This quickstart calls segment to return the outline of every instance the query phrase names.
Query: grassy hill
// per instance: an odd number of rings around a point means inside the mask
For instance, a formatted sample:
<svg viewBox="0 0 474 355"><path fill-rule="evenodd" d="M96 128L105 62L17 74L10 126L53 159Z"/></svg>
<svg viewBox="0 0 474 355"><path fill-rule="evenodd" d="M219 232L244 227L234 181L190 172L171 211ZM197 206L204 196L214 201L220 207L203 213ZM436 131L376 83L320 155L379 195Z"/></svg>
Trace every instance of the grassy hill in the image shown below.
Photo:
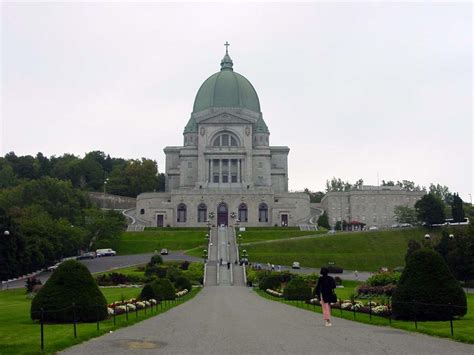
<svg viewBox="0 0 474 355"><path fill-rule="evenodd" d="M405 265L404 257L409 239L421 241L427 232L436 239L442 230L428 231L421 228L382 231L360 232L353 232L317 237L309 239L275 241L271 243L248 245L244 246L250 256L251 261L267 263L268 262L277 265L290 265L294 261L299 261L302 267L320 267L328 262L334 262L339 266L349 270L375 271L381 267L387 267L391 268Z"/></svg>
<svg viewBox="0 0 474 355"><path fill-rule="evenodd" d="M146 230L142 232L127 232L122 234L120 240L113 246L119 255L147 253L151 253L156 250L160 251L163 247L173 251L180 250L186 250L200 246L204 247L207 243L205 238L206 230L187 229L181 230L175 230L162 229L160 230Z"/></svg>

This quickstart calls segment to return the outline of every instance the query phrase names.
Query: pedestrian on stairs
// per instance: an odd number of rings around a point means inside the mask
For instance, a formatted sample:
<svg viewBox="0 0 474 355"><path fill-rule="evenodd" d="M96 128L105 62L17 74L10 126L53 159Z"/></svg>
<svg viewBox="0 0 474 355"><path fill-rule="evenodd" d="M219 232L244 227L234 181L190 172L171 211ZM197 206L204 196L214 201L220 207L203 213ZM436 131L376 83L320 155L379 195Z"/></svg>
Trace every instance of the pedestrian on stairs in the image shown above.
<svg viewBox="0 0 474 355"><path fill-rule="evenodd" d="M331 312L330 303L337 303L337 297L334 290L335 290L336 286L334 279L328 275L328 269L324 267L319 271L322 276L318 279L317 285L314 291L314 296L318 298L321 304L323 312L323 319L326 321L325 326L332 326L331 321Z"/></svg>

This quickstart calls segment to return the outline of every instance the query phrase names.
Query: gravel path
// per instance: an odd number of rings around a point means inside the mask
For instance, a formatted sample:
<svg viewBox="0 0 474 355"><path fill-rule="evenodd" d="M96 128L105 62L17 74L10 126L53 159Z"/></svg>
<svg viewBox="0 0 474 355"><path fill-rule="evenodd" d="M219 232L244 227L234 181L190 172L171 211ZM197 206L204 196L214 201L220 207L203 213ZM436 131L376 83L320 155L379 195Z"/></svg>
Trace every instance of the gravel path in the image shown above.
<svg viewBox="0 0 474 355"><path fill-rule="evenodd" d="M264 299L248 288L235 286L210 286L204 288L194 299L161 315L149 319L135 325L89 341L66 350L62 354L164 354L473 354L474 346L385 327L377 327L335 318L331 328L325 327L321 315Z"/></svg>

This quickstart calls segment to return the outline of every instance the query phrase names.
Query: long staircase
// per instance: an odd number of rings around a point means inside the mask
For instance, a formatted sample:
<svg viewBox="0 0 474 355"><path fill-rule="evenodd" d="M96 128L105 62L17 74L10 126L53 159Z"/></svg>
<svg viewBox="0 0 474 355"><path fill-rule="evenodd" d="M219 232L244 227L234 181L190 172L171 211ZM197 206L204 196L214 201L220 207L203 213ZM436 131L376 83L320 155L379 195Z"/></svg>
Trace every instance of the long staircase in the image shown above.
<svg viewBox="0 0 474 355"><path fill-rule="evenodd" d="M212 229L210 234L208 250L208 260L206 264L205 281L205 286L245 286L243 266L238 263L238 248L236 241L235 231L233 228L225 227L218 227Z"/></svg>

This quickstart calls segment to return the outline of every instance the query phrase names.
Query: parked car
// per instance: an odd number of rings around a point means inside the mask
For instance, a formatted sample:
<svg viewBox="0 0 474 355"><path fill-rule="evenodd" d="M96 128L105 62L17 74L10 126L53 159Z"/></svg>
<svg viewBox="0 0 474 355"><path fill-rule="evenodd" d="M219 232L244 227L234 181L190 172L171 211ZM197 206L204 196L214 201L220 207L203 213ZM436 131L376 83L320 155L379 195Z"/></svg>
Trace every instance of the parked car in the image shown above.
<svg viewBox="0 0 474 355"><path fill-rule="evenodd" d="M161 256L162 255L168 255L169 254L168 249L164 248L160 251Z"/></svg>
<svg viewBox="0 0 474 355"><path fill-rule="evenodd" d="M376 226L371 226L370 225L369 230L377 230L380 229Z"/></svg>
<svg viewBox="0 0 474 355"><path fill-rule="evenodd" d="M83 253L83 254L76 257L76 260L93 259L96 258L96 253L94 252L86 252L88 253Z"/></svg>
<svg viewBox="0 0 474 355"><path fill-rule="evenodd" d="M52 272L56 270L61 263L62 262L59 262L47 268L47 272L48 271Z"/></svg>
<svg viewBox="0 0 474 355"><path fill-rule="evenodd" d="M292 263L292 269L300 269L301 267L299 262L296 261Z"/></svg>
<svg viewBox="0 0 474 355"><path fill-rule="evenodd" d="M105 248L107 249L97 249L96 252L95 251L97 257L110 256L115 256L117 252L109 248Z"/></svg>

